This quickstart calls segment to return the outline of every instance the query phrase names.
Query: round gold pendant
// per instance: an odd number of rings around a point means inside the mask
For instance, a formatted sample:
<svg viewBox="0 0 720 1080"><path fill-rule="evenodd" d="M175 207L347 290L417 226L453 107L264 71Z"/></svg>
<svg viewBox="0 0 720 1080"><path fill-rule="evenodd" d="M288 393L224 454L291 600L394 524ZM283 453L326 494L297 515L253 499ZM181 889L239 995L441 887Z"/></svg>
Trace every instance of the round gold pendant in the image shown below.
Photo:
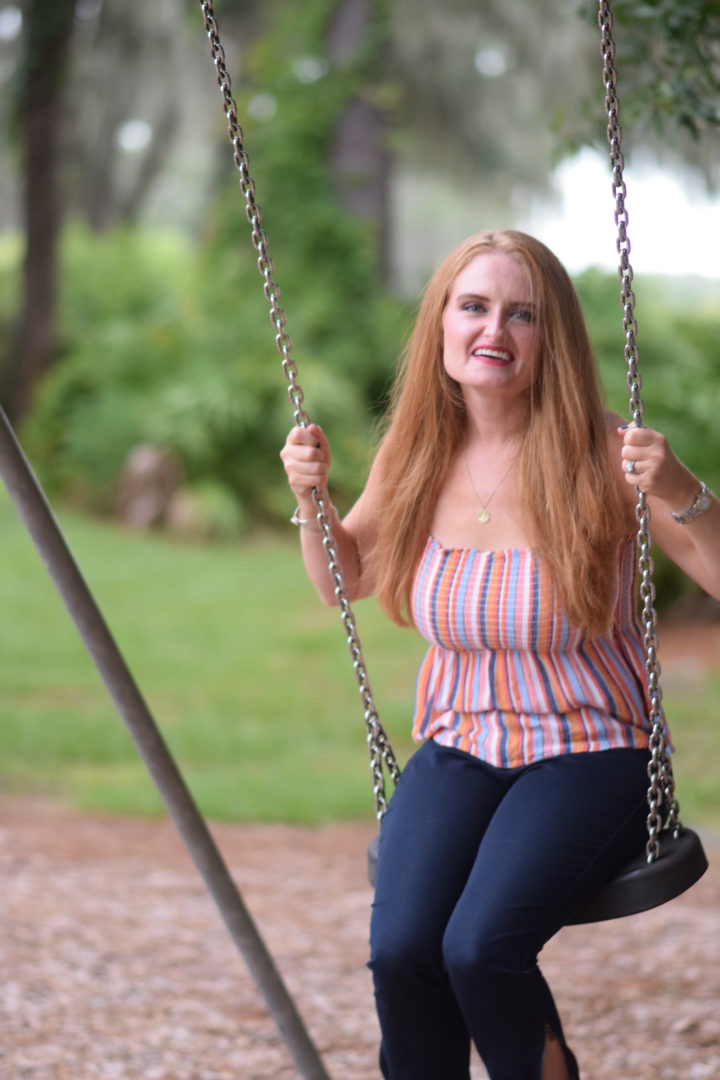
<svg viewBox="0 0 720 1080"><path fill-rule="evenodd" d="M481 524L487 524L490 520L490 513L486 508L482 508L477 515L477 521Z"/></svg>

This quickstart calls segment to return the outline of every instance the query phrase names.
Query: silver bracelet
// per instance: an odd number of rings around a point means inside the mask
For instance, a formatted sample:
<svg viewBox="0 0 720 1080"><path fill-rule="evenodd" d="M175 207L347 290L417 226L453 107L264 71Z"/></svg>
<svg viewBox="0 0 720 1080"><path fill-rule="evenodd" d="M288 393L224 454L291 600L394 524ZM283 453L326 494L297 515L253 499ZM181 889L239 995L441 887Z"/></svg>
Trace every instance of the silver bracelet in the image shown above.
<svg viewBox="0 0 720 1080"><path fill-rule="evenodd" d="M684 525L689 523L709 509L711 502L710 496L706 483L701 483L700 489L690 507L685 512L679 513L670 510L672 518L679 524Z"/></svg>
<svg viewBox="0 0 720 1080"><path fill-rule="evenodd" d="M323 532L317 521L316 517L307 519L299 517L299 507L296 506L295 510L289 520L294 525L300 527L310 527L314 525L317 527L311 531ZM337 508L331 503L331 511L337 515Z"/></svg>

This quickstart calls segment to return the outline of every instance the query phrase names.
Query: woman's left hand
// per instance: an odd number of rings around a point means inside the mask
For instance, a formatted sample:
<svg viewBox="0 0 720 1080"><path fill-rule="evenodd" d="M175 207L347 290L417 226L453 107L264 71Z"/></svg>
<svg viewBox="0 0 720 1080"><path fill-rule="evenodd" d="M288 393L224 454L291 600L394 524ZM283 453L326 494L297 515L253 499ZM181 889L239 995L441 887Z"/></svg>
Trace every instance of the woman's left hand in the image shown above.
<svg viewBox="0 0 720 1080"><path fill-rule="evenodd" d="M622 426L617 430L623 441L620 454L624 477L628 485L639 488L649 497L648 507L651 511L651 531L654 542L690 577L711 596L720 600L720 502L709 492L709 505L688 524L677 523L671 513L684 514L692 506L700 491L700 480L672 453L665 436L647 427ZM632 501L632 493L628 490L628 506ZM628 472L630 462L635 464ZM657 502L651 509L652 499Z"/></svg>
<svg viewBox="0 0 720 1080"><path fill-rule="evenodd" d="M621 453L622 465L626 481L631 486L638 487L646 494L662 500L672 509L680 511L690 504L697 493L698 481L690 471L673 453L664 435L648 427L629 426L618 429L624 440Z"/></svg>

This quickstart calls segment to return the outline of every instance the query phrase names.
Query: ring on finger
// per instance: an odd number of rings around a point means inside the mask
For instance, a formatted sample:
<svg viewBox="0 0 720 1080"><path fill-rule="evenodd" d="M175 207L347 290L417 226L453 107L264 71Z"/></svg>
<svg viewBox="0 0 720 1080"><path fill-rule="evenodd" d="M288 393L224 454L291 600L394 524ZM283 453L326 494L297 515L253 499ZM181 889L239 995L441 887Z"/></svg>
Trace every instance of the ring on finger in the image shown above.
<svg viewBox="0 0 720 1080"><path fill-rule="evenodd" d="M622 467L625 473L630 474L634 474L636 470L636 460L625 460Z"/></svg>

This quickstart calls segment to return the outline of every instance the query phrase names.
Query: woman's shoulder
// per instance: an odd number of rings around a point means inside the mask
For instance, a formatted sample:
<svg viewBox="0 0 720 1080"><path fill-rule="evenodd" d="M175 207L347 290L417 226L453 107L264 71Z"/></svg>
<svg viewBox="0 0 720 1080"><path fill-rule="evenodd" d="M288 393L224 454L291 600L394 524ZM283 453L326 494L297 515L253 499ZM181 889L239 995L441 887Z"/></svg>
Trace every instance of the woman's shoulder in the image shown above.
<svg viewBox="0 0 720 1080"><path fill-rule="evenodd" d="M611 467L617 465L617 471L621 470L621 460L620 455L623 444L623 428L627 425L628 421L612 410L606 408L604 412L605 431L608 451L610 458ZM620 472L616 479L622 479L622 473Z"/></svg>
<svg viewBox="0 0 720 1080"><path fill-rule="evenodd" d="M384 508L388 455L386 444L384 439L377 449L369 470L368 478L359 497L343 520L344 526L352 533L362 555L371 550L374 545L377 535L379 518Z"/></svg>
<svg viewBox="0 0 720 1080"><path fill-rule="evenodd" d="M619 442L622 442L622 432L618 430L629 422L614 411L609 409L604 409L605 428L608 439L611 445L615 445Z"/></svg>

